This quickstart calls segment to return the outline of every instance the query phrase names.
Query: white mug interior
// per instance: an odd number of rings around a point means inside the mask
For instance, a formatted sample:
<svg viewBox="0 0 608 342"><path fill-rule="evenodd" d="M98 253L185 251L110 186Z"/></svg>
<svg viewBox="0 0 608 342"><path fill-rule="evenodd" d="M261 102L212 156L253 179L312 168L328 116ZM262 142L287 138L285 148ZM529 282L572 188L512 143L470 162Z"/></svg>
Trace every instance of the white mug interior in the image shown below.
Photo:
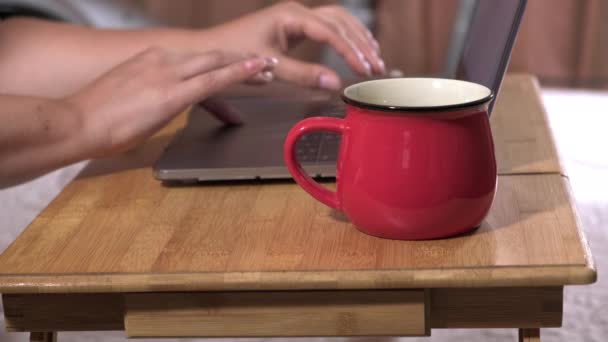
<svg viewBox="0 0 608 342"><path fill-rule="evenodd" d="M416 109L425 108L429 109L451 107L463 107L489 101L493 95L490 89L482 85L466 81L436 78L393 78L367 81L351 85L344 90L343 95L344 100L351 104L391 109Z"/></svg>

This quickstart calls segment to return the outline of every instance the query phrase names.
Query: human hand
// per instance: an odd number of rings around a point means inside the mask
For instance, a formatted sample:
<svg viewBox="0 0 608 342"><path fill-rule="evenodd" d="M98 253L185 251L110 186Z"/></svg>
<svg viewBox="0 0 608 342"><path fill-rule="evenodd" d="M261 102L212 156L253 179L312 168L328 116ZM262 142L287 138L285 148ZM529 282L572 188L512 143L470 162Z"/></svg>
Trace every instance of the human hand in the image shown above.
<svg viewBox="0 0 608 342"><path fill-rule="evenodd" d="M109 154L129 149L153 134L194 103L201 102L227 86L245 81L264 82L272 79L271 69L275 64L269 59L215 51L206 53L176 52L158 48L151 48L122 63L77 93L64 99L65 103L81 115L83 122L83 132L86 136L88 158Z"/></svg>
<svg viewBox="0 0 608 342"><path fill-rule="evenodd" d="M311 9L295 2L283 2L214 28L200 32L211 45L219 49L233 51L247 51L261 55L278 57L279 62L275 69L277 78L304 86L333 90L338 90L341 86L340 78L334 71L322 65L303 62L286 56L285 53L304 38L330 44L356 72L364 76L381 75L385 73L384 63L380 57L378 44L367 29L353 16L340 6L324 6Z"/></svg>

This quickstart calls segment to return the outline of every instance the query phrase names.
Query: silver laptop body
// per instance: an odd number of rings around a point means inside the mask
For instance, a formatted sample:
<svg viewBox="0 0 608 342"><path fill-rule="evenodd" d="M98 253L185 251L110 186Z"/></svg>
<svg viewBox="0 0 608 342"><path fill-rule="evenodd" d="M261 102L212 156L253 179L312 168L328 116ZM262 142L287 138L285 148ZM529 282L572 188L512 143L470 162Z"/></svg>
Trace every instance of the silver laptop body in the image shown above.
<svg viewBox="0 0 608 342"><path fill-rule="evenodd" d="M341 116L344 112L344 106L337 95L302 89L294 86L276 84L248 94L227 95L223 98L242 114L245 124L232 126L224 125L199 107L193 110L184 129L177 133L153 168L156 179L167 182L176 181L188 182L264 179L291 179L283 160L283 143L288 131L297 122L309 116ZM443 77L461 79L483 84L498 94L503 77L506 70L527 0L478 1L464 0L471 10L469 25L462 43L454 44L449 53L459 56L458 62L450 67L447 75L438 75ZM313 177L328 178L335 177L337 153L341 137L332 133L315 133L304 137L298 142L297 149L298 158L305 170Z"/></svg>

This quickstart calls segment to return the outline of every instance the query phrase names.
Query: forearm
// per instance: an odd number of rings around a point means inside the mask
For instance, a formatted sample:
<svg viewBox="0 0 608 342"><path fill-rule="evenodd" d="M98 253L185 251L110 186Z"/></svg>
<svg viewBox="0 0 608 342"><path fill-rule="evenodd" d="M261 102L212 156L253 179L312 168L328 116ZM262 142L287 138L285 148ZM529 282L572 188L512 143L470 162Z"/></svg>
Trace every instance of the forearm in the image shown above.
<svg viewBox="0 0 608 342"><path fill-rule="evenodd" d="M51 97L61 97L71 94L118 64L151 46L156 46L180 49L192 49L198 47L205 51L205 42L204 33L200 31L169 29L115 30L104 30L40 20L16 18L0 23L0 94L14 94Z"/></svg>
<svg viewBox="0 0 608 342"><path fill-rule="evenodd" d="M2 122L0 126L0 188L20 183L36 177L55 169L88 158L94 149L89 138L85 132L85 124L80 114L72 110L61 101L33 97L15 96L0 96L0 118Z"/></svg>

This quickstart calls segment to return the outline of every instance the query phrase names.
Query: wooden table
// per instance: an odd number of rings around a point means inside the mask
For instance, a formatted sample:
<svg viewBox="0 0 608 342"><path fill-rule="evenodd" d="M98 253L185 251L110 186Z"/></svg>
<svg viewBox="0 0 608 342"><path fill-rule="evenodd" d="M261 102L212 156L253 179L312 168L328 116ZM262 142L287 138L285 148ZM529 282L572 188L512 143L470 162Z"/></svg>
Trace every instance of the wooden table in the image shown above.
<svg viewBox="0 0 608 342"><path fill-rule="evenodd" d="M167 187L153 180L150 167L174 131L185 122L182 117L142 147L117 158L95 161L53 201L0 257L0 289L2 293L8 331L32 331L32 340L52 341L57 331L103 330L125 330L128 337L173 336L286 336L429 335L433 328L520 328L520 340L539 340L539 327L561 327L564 285L594 283L597 275L572 202L568 180L560 164L533 76L511 75L506 80L492 119L500 172L497 196L491 212L479 230L471 234L443 240L411 242L378 239L360 233L338 213L317 202L292 183Z"/></svg>

